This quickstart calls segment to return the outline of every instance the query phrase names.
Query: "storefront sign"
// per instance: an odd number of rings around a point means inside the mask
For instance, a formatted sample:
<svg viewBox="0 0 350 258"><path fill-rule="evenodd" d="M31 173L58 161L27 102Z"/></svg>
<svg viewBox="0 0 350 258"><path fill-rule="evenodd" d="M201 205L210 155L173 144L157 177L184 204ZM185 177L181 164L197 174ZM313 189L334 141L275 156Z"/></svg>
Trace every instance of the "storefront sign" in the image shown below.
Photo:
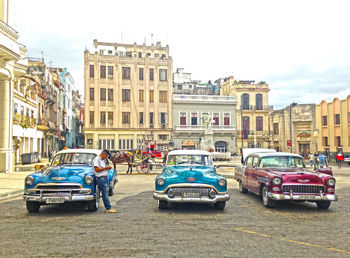
<svg viewBox="0 0 350 258"><path fill-rule="evenodd" d="M187 146L193 146L196 144L192 141L183 141L182 145Z"/></svg>
<svg viewBox="0 0 350 258"><path fill-rule="evenodd" d="M298 134L297 137L303 137L304 138L311 137L311 134L307 132L302 132Z"/></svg>

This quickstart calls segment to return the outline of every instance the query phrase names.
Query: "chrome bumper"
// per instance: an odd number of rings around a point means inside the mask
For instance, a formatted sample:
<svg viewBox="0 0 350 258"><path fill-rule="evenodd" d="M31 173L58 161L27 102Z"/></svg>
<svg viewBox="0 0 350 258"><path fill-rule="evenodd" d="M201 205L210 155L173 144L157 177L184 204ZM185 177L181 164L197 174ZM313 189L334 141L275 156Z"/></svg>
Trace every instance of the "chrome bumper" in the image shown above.
<svg viewBox="0 0 350 258"><path fill-rule="evenodd" d="M323 195L317 194L312 195L314 194L309 195L305 194L297 194L299 195L291 194L280 194L270 193L269 191L268 196L269 198L275 200L296 200L315 201L337 201L338 199L338 197L337 196L332 194L333 195L321 194Z"/></svg>
<svg viewBox="0 0 350 258"><path fill-rule="evenodd" d="M46 195L29 195L25 194L24 196L23 194L23 200L28 201L32 201L46 203L46 199L47 200L51 198L64 198L65 203L66 202L83 201L88 201L96 199L94 195L52 195L54 194Z"/></svg>
<svg viewBox="0 0 350 258"><path fill-rule="evenodd" d="M154 194L153 192L153 198L157 200L163 200L169 202L186 203L190 202L191 203L215 203L219 201L228 201L230 198L231 197L227 194L217 195L213 198L210 198L206 196L202 196L198 198L186 198L178 196L173 197L169 197L168 195L163 193L159 193L155 192Z"/></svg>

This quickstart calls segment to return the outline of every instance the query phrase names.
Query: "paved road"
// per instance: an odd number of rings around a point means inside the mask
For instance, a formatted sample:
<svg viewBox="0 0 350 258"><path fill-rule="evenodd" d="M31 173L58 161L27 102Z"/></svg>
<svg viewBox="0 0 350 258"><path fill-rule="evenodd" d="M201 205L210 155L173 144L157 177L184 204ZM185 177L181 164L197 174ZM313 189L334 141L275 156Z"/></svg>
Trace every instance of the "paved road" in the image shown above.
<svg viewBox="0 0 350 258"><path fill-rule="evenodd" d="M337 190L340 200L332 204L329 210L318 210L313 203L285 203L274 209L266 209L259 198L251 194L244 195L239 193L237 184L230 177L228 181L231 199L224 211L216 211L213 207L206 205L173 205L167 210L158 211L156 201L152 199L155 175L120 175L116 195L111 198L112 204L119 209L117 214L105 214L103 207L97 212L87 212L83 205L50 206L42 207L39 213L34 215L27 214L23 200L13 200L0 204L0 257L19 256L65 256L69 257L108 256L134 256L138 257L155 256L165 256L254 257L350 257L350 172L336 172ZM231 172L225 169L225 175Z"/></svg>

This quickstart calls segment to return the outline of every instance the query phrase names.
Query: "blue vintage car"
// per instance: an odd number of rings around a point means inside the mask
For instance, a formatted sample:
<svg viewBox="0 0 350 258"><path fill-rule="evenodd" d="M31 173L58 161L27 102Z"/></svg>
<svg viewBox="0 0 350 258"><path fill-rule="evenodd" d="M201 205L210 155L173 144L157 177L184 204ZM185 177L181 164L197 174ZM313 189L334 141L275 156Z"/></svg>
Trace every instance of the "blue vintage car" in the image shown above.
<svg viewBox="0 0 350 258"><path fill-rule="evenodd" d="M196 150L177 150L169 152L167 157L166 164L161 174L156 177L155 184L155 191L153 195L154 199L158 200L158 208L163 209L167 208L168 203L174 202L175 203L187 202L194 203L213 203L216 209L221 210L225 208L226 203L230 198L227 192L227 181L225 177L216 173L216 169L213 165L213 161L209 152Z"/></svg>
<svg viewBox="0 0 350 258"><path fill-rule="evenodd" d="M39 211L41 205L60 204L68 202L86 202L89 211L97 211L99 207L100 193L96 185L95 177L92 162L95 157L101 153L101 150L85 149L67 149L59 152L55 155L50 165L46 168L39 172L28 175L25 179L25 189L23 198L26 202L27 211L31 213ZM109 192L110 196L114 194L114 188L117 181L117 173L113 168L109 172L110 187Z"/></svg>

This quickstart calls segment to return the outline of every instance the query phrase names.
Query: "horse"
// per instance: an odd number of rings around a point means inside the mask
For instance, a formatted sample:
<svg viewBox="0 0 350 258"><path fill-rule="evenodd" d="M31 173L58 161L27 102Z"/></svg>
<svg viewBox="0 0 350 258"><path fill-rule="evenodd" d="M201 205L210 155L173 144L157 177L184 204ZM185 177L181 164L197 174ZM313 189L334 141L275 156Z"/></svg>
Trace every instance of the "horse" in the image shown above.
<svg viewBox="0 0 350 258"><path fill-rule="evenodd" d="M114 155L109 155L109 159L113 164L115 170L116 168L116 164L122 163L124 162L128 163L129 167L132 163L132 159L129 153L127 152L119 152L119 151L113 156Z"/></svg>

